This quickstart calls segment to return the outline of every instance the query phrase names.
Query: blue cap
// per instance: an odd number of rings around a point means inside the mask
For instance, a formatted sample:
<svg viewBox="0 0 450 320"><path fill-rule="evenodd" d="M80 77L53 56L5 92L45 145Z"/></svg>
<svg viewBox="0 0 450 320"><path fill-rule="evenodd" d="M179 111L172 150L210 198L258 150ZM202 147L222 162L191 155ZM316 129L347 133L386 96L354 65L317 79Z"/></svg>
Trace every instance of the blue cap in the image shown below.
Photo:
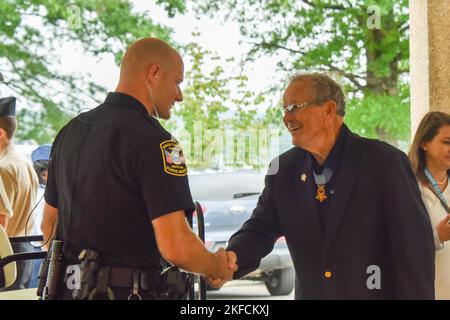
<svg viewBox="0 0 450 320"><path fill-rule="evenodd" d="M45 144L40 146L32 152L31 157L33 163L39 161L49 161L50 157L50 154L52 145L50 144Z"/></svg>

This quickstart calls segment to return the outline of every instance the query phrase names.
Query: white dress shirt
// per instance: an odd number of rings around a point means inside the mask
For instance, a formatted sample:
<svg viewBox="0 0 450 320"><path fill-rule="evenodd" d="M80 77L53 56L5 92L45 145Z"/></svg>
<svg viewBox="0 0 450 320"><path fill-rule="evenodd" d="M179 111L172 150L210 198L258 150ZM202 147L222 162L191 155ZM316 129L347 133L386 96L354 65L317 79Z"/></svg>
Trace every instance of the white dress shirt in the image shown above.
<svg viewBox="0 0 450 320"><path fill-rule="evenodd" d="M435 240L436 249L435 268L435 294L437 300L450 300L450 241L443 244L440 241L438 236L436 227L448 214L437 197L430 189L419 182L419 186L421 191L422 197L429 215L433 229L433 233ZM447 186L443 193L446 202L450 205L450 186Z"/></svg>

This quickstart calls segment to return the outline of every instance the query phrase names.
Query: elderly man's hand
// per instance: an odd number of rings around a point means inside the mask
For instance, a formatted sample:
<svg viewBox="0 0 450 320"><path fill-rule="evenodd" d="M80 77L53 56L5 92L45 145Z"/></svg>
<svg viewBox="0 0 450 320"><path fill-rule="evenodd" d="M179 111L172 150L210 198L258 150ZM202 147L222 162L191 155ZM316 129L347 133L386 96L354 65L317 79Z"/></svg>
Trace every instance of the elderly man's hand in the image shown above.
<svg viewBox="0 0 450 320"><path fill-rule="evenodd" d="M237 259L235 252L231 251L226 251L222 248L214 253L223 261L224 254L226 258L225 264L223 264L221 269L224 273L220 277L216 278L206 278L206 281L208 284L210 286L217 289L222 287L226 282L232 279L234 273L238 270Z"/></svg>

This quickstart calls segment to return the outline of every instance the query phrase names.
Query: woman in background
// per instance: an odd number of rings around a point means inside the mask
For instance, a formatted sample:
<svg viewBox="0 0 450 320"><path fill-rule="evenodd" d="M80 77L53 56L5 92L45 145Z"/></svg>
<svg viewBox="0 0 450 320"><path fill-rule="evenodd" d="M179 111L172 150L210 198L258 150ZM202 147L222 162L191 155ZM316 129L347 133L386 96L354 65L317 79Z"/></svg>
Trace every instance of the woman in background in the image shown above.
<svg viewBox="0 0 450 320"><path fill-rule="evenodd" d="M442 112L429 112L424 117L419 125L409 152L409 158L413 169L417 177L422 197L428 212L433 228L436 249L435 270L435 292L436 299L450 299L450 242L446 242L450 239L450 189L448 186L449 182L450 156L450 115Z"/></svg>

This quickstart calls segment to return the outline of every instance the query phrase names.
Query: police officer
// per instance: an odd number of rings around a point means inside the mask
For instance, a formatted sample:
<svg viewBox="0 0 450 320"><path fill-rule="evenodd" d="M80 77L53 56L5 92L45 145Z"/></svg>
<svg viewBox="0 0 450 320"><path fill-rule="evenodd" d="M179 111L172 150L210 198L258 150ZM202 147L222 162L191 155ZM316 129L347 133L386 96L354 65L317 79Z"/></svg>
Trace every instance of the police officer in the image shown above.
<svg viewBox="0 0 450 320"><path fill-rule="evenodd" d="M151 299L158 297L159 274L161 270L161 258L185 270L216 279L230 279L236 268L234 254L227 254L223 248L211 254L192 231L186 221L186 215L190 215L194 210L188 182L186 163L180 144L162 127L156 118L169 119L172 105L183 100L180 84L183 80L183 60L175 50L159 39L147 38L133 43L126 51L121 64L120 80L115 92L109 93L104 103L92 110L81 114L69 122L58 134L53 144L47 186L45 194L45 206L42 227L45 239L51 237L52 229L57 229L56 236L63 244L63 259L68 268L78 264L88 250L93 250L98 253L99 271L94 280L95 294L102 290L110 298L125 299L129 297ZM73 293L67 281L69 274L58 298L70 299Z"/></svg>
<svg viewBox="0 0 450 320"><path fill-rule="evenodd" d="M29 214L35 203L38 186L38 179L29 160L22 155L16 150L12 140L14 136L17 124L15 116L16 97L0 98L0 191L0 223L6 230L8 237L15 237L33 234L33 230L34 220L32 216L28 221ZM15 290L28 288L31 276L33 265L33 261L17 261L18 275L16 282L7 290ZM15 253L32 251L33 247L27 243L13 243L12 246Z"/></svg>

